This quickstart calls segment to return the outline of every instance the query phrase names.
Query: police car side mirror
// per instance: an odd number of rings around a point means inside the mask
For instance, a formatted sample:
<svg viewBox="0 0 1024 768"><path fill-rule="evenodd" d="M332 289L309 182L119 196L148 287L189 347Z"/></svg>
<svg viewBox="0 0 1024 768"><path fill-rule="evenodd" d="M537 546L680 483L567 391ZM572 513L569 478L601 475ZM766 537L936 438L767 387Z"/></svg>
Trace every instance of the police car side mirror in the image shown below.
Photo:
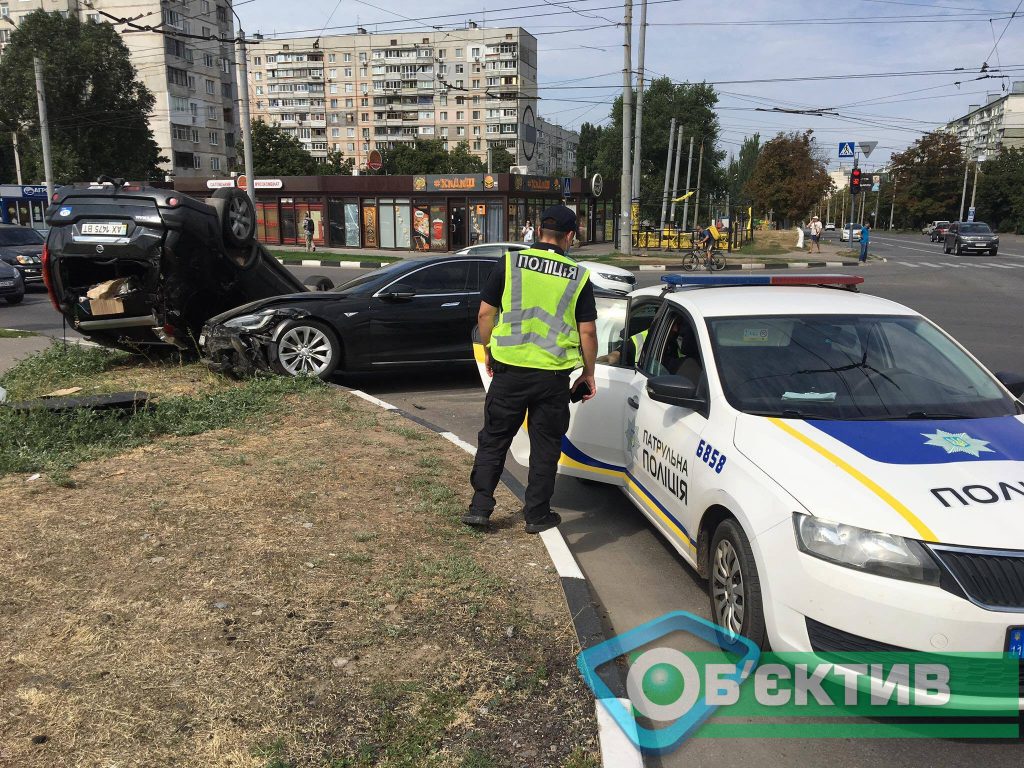
<svg viewBox="0 0 1024 768"><path fill-rule="evenodd" d="M704 408L707 404L707 400L696 395L698 385L685 376L678 375L652 377L648 381L646 387L647 394L652 400L663 403L697 410Z"/></svg>
<svg viewBox="0 0 1024 768"><path fill-rule="evenodd" d="M998 372L994 375L1015 397L1020 398L1024 395L1024 375L1012 372Z"/></svg>

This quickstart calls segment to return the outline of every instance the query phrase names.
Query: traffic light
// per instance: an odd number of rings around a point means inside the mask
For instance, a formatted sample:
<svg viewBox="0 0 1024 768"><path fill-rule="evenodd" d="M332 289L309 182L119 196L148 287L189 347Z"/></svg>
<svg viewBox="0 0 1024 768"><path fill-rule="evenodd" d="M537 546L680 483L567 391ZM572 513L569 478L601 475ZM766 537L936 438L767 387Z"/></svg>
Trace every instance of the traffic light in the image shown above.
<svg viewBox="0 0 1024 768"><path fill-rule="evenodd" d="M851 194L855 195L860 193L861 189L861 171L857 166L851 170L851 178L850 182L851 190Z"/></svg>

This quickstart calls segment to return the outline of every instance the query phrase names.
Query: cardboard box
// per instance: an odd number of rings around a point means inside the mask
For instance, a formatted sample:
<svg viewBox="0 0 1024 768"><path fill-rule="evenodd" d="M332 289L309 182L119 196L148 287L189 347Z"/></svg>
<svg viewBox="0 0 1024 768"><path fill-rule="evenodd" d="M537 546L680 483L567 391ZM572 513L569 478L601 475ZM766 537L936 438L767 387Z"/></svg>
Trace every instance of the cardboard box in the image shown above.
<svg viewBox="0 0 1024 768"><path fill-rule="evenodd" d="M86 295L89 300L90 313L94 316L124 314L124 303L119 295L129 278L121 278L100 283L89 290Z"/></svg>

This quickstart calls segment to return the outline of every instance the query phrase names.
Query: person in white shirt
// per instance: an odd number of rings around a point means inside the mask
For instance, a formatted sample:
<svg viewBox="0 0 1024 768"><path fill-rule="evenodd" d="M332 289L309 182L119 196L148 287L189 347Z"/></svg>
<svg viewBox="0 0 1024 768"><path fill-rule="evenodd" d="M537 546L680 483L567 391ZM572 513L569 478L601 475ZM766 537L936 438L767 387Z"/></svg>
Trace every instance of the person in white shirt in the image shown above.
<svg viewBox="0 0 1024 768"><path fill-rule="evenodd" d="M810 230L811 242L809 252L816 252L821 253L820 246L820 239L823 227L818 216L813 216L809 229Z"/></svg>
<svg viewBox="0 0 1024 768"><path fill-rule="evenodd" d="M532 245L534 238L534 229L530 221L527 221L521 232L523 242L527 245Z"/></svg>

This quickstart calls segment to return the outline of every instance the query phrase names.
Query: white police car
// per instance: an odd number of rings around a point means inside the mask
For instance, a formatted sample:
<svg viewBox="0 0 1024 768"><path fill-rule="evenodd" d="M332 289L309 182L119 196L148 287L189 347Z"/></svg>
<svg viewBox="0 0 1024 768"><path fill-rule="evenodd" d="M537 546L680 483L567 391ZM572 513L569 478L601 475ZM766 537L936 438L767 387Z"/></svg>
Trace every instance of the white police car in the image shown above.
<svg viewBox="0 0 1024 768"><path fill-rule="evenodd" d="M1024 658L1024 422L1020 380L1001 382L942 330L904 305L856 292L860 276L778 276L668 275L663 286L634 291L626 301L599 297L597 397L573 407L559 472L618 486L707 581L713 621L776 651L860 651L904 649L935 652L1008 651ZM521 431L512 447L517 462L528 461L528 441ZM647 336L635 366L629 339L646 330Z"/></svg>

